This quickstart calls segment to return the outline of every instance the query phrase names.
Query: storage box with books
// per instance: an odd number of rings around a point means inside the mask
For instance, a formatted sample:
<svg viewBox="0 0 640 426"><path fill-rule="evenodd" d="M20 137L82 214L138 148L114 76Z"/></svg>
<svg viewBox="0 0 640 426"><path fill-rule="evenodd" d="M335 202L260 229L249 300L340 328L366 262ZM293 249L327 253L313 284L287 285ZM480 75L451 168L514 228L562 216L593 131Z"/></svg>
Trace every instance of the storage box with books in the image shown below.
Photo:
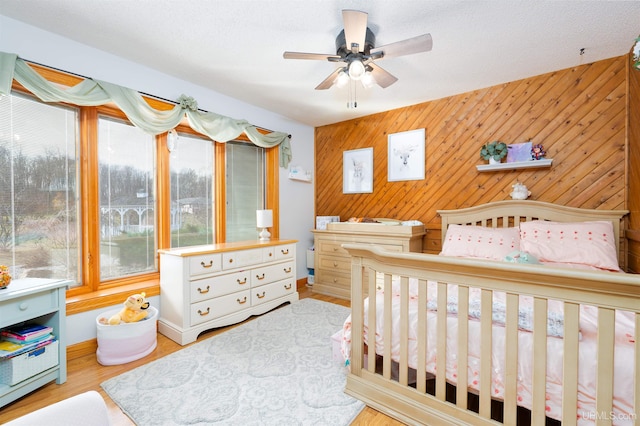
<svg viewBox="0 0 640 426"><path fill-rule="evenodd" d="M55 340L52 327L38 324L27 324L4 329L0 331L0 360L8 359L47 345Z"/></svg>
<svg viewBox="0 0 640 426"><path fill-rule="evenodd" d="M58 341L50 341L45 345L31 350L25 353L8 358L0 360L0 383L12 386L50 368L55 367L58 363Z"/></svg>

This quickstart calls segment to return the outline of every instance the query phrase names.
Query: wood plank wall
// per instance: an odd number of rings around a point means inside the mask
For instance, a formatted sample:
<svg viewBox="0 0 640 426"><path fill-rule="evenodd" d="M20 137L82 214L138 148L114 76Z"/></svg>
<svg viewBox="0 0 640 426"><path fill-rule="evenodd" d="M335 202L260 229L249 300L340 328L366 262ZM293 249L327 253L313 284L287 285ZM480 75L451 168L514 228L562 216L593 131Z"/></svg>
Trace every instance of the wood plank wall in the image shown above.
<svg viewBox="0 0 640 426"><path fill-rule="evenodd" d="M440 219L436 213L436 209L455 209L509 198L513 183L522 182L532 191L531 199L584 208L625 209L625 181L627 114L627 56L618 57L403 108L316 128L315 135L316 215L339 215L342 221L352 217L386 217L404 220L417 219L425 223L428 231L422 251L433 253L440 252ZM397 182L387 182L387 134L425 128L426 138L426 178L422 180ZM485 163L478 154L483 143L499 140L509 144L530 141L543 144L553 163L552 168L491 172L477 172L476 165ZM342 151L374 147L373 194L342 194Z"/></svg>
<svg viewBox="0 0 640 426"><path fill-rule="evenodd" d="M640 273L640 70L636 69L632 67L633 61L629 59L629 126L628 138L629 140L629 149L628 174L629 178L628 187L628 210L630 211L627 235L628 239L628 247L627 268L629 272Z"/></svg>

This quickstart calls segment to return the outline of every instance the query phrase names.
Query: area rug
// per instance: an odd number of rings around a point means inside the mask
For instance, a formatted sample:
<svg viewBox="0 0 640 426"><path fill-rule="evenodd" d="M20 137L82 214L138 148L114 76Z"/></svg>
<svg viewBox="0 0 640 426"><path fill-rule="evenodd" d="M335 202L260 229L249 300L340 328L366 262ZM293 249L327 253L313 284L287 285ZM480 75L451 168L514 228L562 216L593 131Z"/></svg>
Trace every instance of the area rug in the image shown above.
<svg viewBox="0 0 640 426"><path fill-rule="evenodd" d="M250 320L236 327L145 365L103 382L101 386L116 403L138 426L155 425L349 425L364 407L363 403L345 394L346 371L343 363L333 359L330 336L340 329L350 310L345 307L312 299L303 299Z"/></svg>

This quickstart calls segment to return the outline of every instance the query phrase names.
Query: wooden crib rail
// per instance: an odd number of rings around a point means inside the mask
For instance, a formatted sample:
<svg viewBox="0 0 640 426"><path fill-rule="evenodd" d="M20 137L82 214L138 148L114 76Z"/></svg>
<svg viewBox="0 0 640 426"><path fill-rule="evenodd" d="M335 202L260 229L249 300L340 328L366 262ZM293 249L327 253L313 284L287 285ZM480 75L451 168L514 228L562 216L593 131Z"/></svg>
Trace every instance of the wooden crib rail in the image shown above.
<svg viewBox="0 0 640 426"><path fill-rule="evenodd" d="M518 295L532 296L534 317L533 332L533 371L547 371L547 304L550 299L564 301L564 337L562 425L574 425L577 421L579 314L581 304L595 306L598 310L596 413L596 424L611 424L614 383L613 377L615 310L633 311L636 337L635 364L629 370L634 372L634 394L635 414L640 408L640 350L637 335L640 328L640 277L630 274L587 271L447 257L427 254L390 252L370 245L346 244L345 248L352 257L352 326L351 371L347 378L346 392L373 407L408 424L498 424L491 419L492 295L496 291L506 293L506 320L504 325L507 342L518 342ZM469 288L481 288L481 308L480 327L482 338L480 361L479 409L477 413L467 409L467 386L456 386L456 403L448 402L445 374L447 319L447 283L458 284L458 311L468 312ZM427 348L425 339L418 339L417 346L418 361L415 384L411 386L408 379L408 325L409 277L418 279L418 305L425 308L418 311L418 336L426 336L427 318L427 281L438 282L437 317L437 357L434 395L426 392L427 372L425 366ZM518 361L518 344L507 344L505 350L505 376L503 406L503 424L516 424ZM376 371L375 332L368 332L368 342L363 341L365 298L368 294L370 299L383 296L384 324L382 332L385 340L381 373ZM400 346L399 377L393 378L391 374L391 279L394 275L400 277L400 324ZM458 383L467 383L467 364L469 320L465 314L458 317L457 362ZM535 374L533 378L531 425L545 424L546 374ZM377 303L369 299L367 324L375 324ZM376 274L383 274L385 291L382 296L376 293ZM366 368L363 363L367 347Z"/></svg>

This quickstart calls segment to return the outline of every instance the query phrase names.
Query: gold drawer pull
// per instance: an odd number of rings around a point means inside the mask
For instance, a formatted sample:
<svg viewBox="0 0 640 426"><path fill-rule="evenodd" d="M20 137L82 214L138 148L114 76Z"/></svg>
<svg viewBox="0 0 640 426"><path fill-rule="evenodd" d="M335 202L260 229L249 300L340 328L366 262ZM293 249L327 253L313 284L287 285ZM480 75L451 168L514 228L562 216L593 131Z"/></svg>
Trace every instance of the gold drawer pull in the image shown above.
<svg viewBox="0 0 640 426"><path fill-rule="evenodd" d="M334 261L333 264L334 267L337 267L338 265L338 263Z"/></svg>
<svg viewBox="0 0 640 426"><path fill-rule="evenodd" d="M238 298L237 301L239 304L243 304L247 302L247 297L245 296L242 300Z"/></svg>
<svg viewBox="0 0 640 426"><path fill-rule="evenodd" d="M281 253L284 255L290 254L289 253L289 249L281 249Z"/></svg>
<svg viewBox="0 0 640 426"><path fill-rule="evenodd" d="M210 312L210 307L208 307L206 312L202 312L201 310L198 310L198 314L201 316L205 316L209 314Z"/></svg>
<svg viewBox="0 0 640 426"><path fill-rule="evenodd" d="M264 298L266 294L267 293L263 291L261 296L260 294L256 294L256 296L260 299Z"/></svg>
<svg viewBox="0 0 640 426"><path fill-rule="evenodd" d="M201 266L204 268L211 268L213 265L213 260L210 260L209 264L208 265L203 261L201 262Z"/></svg>
<svg viewBox="0 0 640 426"><path fill-rule="evenodd" d="M268 256L271 257L273 256L273 253L271 252L269 252Z"/></svg>
<svg viewBox="0 0 640 426"><path fill-rule="evenodd" d="M233 263L233 258L230 258L228 262L231 263Z"/></svg>
<svg viewBox="0 0 640 426"><path fill-rule="evenodd" d="M292 268L290 267L286 268L284 268L284 272L286 273L290 273L292 270Z"/></svg>
<svg viewBox="0 0 640 426"><path fill-rule="evenodd" d="M210 286L207 286L205 291L200 288L197 289L200 294L205 294L209 292L210 290Z"/></svg>
<svg viewBox="0 0 640 426"><path fill-rule="evenodd" d="M338 247L333 247L334 252L335 251L338 251Z"/></svg>
<svg viewBox="0 0 640 426"><path fill-rule="evenodd" d="M284 287L286 290L290 290L292 287L292 285L290 284L286 284L288 285L284 285Z"/></svg>
<svg viewBox="0 0 640 426"><path fill-rule="evenodd" d="M335 283L339 282L338 281L337 278L334 278L333 281Z"/></svg>
<svg viewBox="0 0 640 426"><path fill-rule="evenodd" d="M237 283L240 285L246 284L247 282L247 278L245 277L242 281L239 279L237 279Z"/></svg>
<svg viewBox="0 0 640 426"><path fill-rule="evenodd" d="M265 278L265 274L263 272L262 276L256 275L256 278L259 280L263 280Z"/></svg>

